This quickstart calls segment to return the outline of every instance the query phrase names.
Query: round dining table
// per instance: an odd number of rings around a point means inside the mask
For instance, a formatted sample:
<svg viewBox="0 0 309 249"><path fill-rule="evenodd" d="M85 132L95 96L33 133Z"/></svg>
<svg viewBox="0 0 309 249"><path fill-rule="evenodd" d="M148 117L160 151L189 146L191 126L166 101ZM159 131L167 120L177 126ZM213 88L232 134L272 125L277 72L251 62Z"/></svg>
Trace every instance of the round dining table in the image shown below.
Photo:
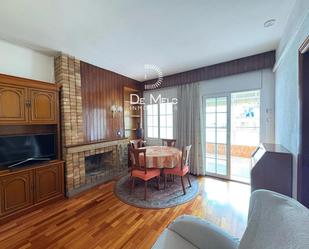
<svg viewBox="0 0 309 249"><path fill-rule="evenodd" d="M177 148L173 147L163 146L149 146L145 147L138 148L140 149L146 149L146 167L149 168L173 168L180 165L182 153L182 151ZM140 155L140 162L144 161L143 155Z"/></svg>

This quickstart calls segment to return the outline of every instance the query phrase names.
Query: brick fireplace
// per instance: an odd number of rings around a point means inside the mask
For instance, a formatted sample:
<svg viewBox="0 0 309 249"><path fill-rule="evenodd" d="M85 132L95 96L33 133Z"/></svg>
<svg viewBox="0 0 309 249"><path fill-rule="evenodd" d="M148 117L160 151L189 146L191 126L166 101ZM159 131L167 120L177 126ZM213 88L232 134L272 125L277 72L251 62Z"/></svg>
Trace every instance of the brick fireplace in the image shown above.
<svg viewBox="0 0 309 249"><path fill-rule="evenodd" d="M84 133L83 114L81 87L81 82L80 61L73 57L61 53L59 57L55 58L55 73L56 81L62 85L61 98L61 108L62 122L61 126L62 132L62 143L63 159L66 163L65 169L66 187L66 193L69 197L96 185L112 179L127 172L127 139L118 139L94 142L88 143L85 139Z"/></svg>
<svg viewBox="0 0 309 249"><path fill-rule="evenodd" d="M114 154L112 149L111 151L108 151L97 154L91 155L85 155L85 162L86 180L88 176L89 177L99 175L107 175L112 174L112 173L115 168L115 152Z"/></svg>

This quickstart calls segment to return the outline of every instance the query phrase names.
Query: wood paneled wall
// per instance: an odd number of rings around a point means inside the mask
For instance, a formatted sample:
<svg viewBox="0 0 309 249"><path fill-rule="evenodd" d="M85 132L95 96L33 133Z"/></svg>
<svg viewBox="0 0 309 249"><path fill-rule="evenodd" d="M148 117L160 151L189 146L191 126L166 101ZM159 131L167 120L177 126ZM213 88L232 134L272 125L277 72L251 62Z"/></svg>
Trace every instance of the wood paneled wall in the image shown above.
<svg viewBox="0 0 309 249"><path fill-rule="evenodd" d="M200 68L164 77L161 87L168 87L196 82L206 80L237 74L258 70L266 68L272 68L275 63L275 51L271 51L264 53L242 58L234 60ZM143 82L145 84L152 84L157 80L151 80Z"/></svg>
<svg viewBox="0 0 309 249"><path fill-rule="evenodd" d="M111 108L112 105L123 106L123 87L125 86L132 87L137 89L143 85L139 82L119 74L106 70L84 62L81 62L81 88L84 126L84 138L85 142L92 142L94 141L116 139L120 137L116 135L119 129L123 133L124 126L123 113L117 113L113 119Z"/></svg>

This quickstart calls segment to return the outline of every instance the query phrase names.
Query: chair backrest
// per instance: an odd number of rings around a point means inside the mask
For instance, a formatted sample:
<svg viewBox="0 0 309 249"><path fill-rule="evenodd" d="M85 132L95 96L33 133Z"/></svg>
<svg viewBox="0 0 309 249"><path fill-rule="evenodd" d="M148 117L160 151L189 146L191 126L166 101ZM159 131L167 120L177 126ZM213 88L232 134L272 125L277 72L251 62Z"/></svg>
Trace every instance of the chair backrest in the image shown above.
<svg viewBox="0 0 309 249"><path fill-rule="evenodd" d="M303 248L309 248L309 210L294 199L268 190L256 190L251 195L247 228L240 242L239 249L249 249L276 248L280 249Z"/></svg>
<svg viewBox="0 0 309 249"><path fill-rule="evenodd" d="M176 139L162 139L162 145L164 146L175 147L176 145Z"/></svg>
<svg viewBox="0 0 309 249"><path fill-rule="evenodd" d="M137 149L141 147L145 147L146 141L145 141L141 139L133 139L135 140L130 140L130 144L132 145L134 149Z"/></svg>
<svg viewBox="0 0 309 249"><path fill-rule="evenodd" d="M183 146L182 150L182 154L181 169L183 169L183 167L187 165L189 166L189 158L192 145L187 145L189 146Z"/></svg>
<svg viewBox="0 0 309 249"><path fill-rule="evenodd" d="M131 170L135 169L142 170L146 173L145 174L147 173L146 162L146 149L134 149L131 145L129 148L130 156L132 164ZM140 156L142 153L143 162L141 165Z"/></svg>

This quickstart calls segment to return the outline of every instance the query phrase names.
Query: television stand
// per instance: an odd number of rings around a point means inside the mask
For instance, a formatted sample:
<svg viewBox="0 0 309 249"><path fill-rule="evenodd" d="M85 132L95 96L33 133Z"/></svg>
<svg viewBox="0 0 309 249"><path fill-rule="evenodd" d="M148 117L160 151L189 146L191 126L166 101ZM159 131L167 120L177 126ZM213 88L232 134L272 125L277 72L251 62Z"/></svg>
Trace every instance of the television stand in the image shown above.
<svg viewBox="0 0 309 249"><path fill-rule="evenodd" d="M28 163L26 162L37 161L48 161L52 159L50 158L27 158L27 159L16 163L9 166L8 167L8 168L12 168L17 166L21 166L23 164Z"/></svg>
<svg viewBox="0 0 309 249"><path fill-rule="evenodd" d="M0 225L12 219L50 203L64 198L64 162L60 160L52 160L50 161L45 161L34 165L30 167L16 168L13 170L8 169L0 171L0 191L1 195L0 220ZM17 196L16 193L20 193Z"/></svg>

